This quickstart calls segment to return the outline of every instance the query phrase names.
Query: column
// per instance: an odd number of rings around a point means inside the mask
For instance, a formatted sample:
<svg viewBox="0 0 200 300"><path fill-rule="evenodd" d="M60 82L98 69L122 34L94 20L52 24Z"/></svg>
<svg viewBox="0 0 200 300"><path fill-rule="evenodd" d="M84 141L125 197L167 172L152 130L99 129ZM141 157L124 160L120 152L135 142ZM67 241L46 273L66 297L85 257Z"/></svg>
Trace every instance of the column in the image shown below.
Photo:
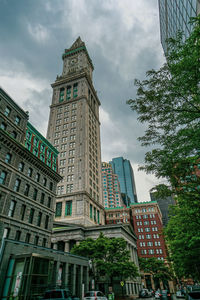
<svg viewBox="0 0 200 300"><path fill-rule="evenodd" d="M64 251L67 252L69 252L69 241L65 241L65 247Z"/></svg>
<svg viewBox="0 0 200 300"><path fill-rule="evenodd" d="M72 282L72 291L71 291L74 296L76 293L76 264L74 264L73 267Z"/></svg>

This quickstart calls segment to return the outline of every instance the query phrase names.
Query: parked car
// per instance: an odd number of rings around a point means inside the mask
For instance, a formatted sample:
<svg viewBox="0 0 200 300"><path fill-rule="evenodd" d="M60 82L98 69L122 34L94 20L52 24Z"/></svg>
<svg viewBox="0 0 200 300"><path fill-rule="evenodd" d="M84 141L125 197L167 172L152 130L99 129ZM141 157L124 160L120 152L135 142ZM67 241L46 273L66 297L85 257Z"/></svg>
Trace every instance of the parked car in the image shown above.
<svg viewBox="0 0 200 300"><path fill-rule="evenodd" d="M141 291L140 289L139 296L141 298L147 298L152 296L151 292L149 291L147 290L149 289L142 289Z"/></svg>
<svg viewBox="0 0 200 300"><path fill-rule="evenodd" d="M81 300L78 297L74 296L72 296L72 294L70 290L68 289L54 289L52 290L47 290L45 293L43 298L41 299L44 300Z"/></svg>
<svg viewBox="0 0 200 300"><path fill-rule="evenodd" d="M100 291L89 291L85 293L83 300L108 300L106 296Z"/></svg>
<svg viewBox="0 0 200 300"><path fill-rule="evenodd" d="M161 291L160 295L161 293L160 299L163 300L171 300L171 295L169 291L167 290L161 290Z"/></svg>
<svg viewBox="0 0 200 300"><path fill-rule="evenodd" d="M186 300L200 300L200 286L195 286L191 287L190 291L187 292L186 296Z"/></svg>
<svg viewBox="0 0 200 300"><path fill-rule="evenodd" d="M179 298L184 298L186 296L181 292L183 291L179 290L176 292L176 297Z"/></svg>
<svg viewBox="0 0 200 300"><path fill-rule="evenodd" d="M156 294L154 295L156 299L160 299L161 295L160 290L158 290L154 293Z"/></svg>

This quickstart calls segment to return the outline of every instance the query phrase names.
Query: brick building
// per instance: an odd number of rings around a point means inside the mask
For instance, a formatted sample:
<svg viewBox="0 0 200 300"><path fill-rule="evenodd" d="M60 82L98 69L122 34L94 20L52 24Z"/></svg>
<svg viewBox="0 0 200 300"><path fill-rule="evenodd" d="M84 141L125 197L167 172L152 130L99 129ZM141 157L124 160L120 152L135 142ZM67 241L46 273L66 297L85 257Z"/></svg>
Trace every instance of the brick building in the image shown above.
<svg viewBox="0 0 200 300"><path fill-rule="evenodd" d="M143 202L131 205L131 209L132 213L134 230L138 238L137 242L138 256L140 257L144 257L148 258L152 257L156 257L159 259L164 260L167 256L165 243L163 235L163 231L162 216L160 209L156 201L151 201L149 202Z"/></svg>

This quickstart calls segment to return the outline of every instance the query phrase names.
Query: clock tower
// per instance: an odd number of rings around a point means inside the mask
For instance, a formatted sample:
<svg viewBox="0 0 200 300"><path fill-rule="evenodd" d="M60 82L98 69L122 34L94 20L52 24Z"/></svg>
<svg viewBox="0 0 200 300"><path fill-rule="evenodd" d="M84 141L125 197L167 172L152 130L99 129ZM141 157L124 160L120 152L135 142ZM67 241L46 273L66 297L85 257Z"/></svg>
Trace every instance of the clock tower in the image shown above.
<svg viewBox="0 0 200 300"><path fill-rule="evenodd" d="M56 80L52 85L53 90L52 103L50 107L50 113L47 134L47 138L59 152L58 171L63 177L57 188L56 221L92 226L105 223L101 183L101 159L100 136L99 108L100 103L92 81L92 73L94 69L93 65L88 53L84 42L79 37L70 48L65 50L62 56L63 62L63 70L61 76L57 76Z"/></svg>

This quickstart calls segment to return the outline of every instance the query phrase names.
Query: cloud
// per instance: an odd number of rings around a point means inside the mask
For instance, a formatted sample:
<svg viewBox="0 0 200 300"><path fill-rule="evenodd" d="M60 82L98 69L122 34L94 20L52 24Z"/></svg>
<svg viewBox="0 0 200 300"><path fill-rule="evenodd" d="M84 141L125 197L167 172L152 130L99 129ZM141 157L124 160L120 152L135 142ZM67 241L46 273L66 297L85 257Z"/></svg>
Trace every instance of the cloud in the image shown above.
<svg viewBox="0 0 200 300"><path fill-rule="evenodd" d="M50 85L62 71L62 54L65 48L69 48L79 35L85 42L90 56L95 66L94 75L94 86L99 96L101 103L100 118L101 124L102 160L109 161L114 157L121 156L131 161L134 166L143 163L146 149L140 146L137 137L142 135L145 129L145 125L138 122L136 113L132 112L125 101L131 98L135 98L136 90L133 84L134 78L144 79L146 70L160 67L164 60L160 43L158 11L158 5L157 0L141 0L137 1L129 0L78 0L74 1L56 0L33 0L21 0L12 2L6 1L1 2L0 19L0 34L3 41L0 45L0 56L3 58L0 63L0 84L23 109L30 111L30 120L37 129L45 136L48 120L47 110L51 101L52 93ZM157 181L152 177L135 171L140 193L140 200L148 198L147 188Z"/></svg>
<svg viewBox="0 0 200 300"><path fill-rule="evenodd" d="M48 30L43 25L39 24L35 24L35 25L28 23L27 25L28 31L32 37L36 42L41 43L45 43L50 37Z"/></svg>

